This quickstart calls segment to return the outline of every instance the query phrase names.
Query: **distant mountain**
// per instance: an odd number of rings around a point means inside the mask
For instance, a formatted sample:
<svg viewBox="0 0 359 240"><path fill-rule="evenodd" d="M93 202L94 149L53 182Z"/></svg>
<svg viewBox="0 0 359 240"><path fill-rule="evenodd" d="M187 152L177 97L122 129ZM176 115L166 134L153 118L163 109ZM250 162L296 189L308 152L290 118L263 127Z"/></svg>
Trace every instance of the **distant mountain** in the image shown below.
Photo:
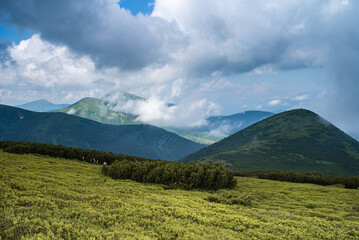
<svg viewBox="0 0 359 240"><path fill-rule="evenodd" d="M204 144L211 144L220 140L255 123L271 116L275 114L274 113L262 111L247 111L231 115L227 116L212 116L206 119L208 124L197 127L186 128L182 128L170 127L165 129L172 132L196 142Z"/></svg>
<svg viewBox="0 0 359 240"><path fill-rule="evenodd" d="M142 124L142 122L138 121L136 116L129 113L113 111L120 104L124 104L128 101L142 101L146 99L132 94L120 91L114 91L105 95L102 99L92 98L85 98L63 109L57 111L93 120L101 123L118 125L133 124ZM261 120L273 115L273 113L261 111L248 111L228 116L212 116L207 119L208 124L200 127L194 127L190 128L184 127L165 127L166 130L177 134L192 141L204 144L211 144L220 140L227 136ZM170 103L169 102L169 106L175 105Z"/></svg>
<svg viewBox="0 0 359 240"><path fill-rule="evenodd" d="M145 100L146 99L133 94L119 90L115 90L108 93L102 97L102 100L104 100L106 105L110 105L114 103L114 102L118 103L119 102L126 102L130 100L135 101L141 100Z"/></svg>
<svg viewBox="0 0 359 240"><path fill-rule="evenodd" d="M176 160L200 149L203 145L193 142L159 128L149 125L108 125L62 113L38 113L4 105L0 105L0 140L26 141L33 142L38 142L54 144L61 144L66 146L99 150L157 159Z"/></svg>
<svg viewBox="0 0 359 240"><path fill-rule="evenodd" d="M217 163L234 170L243 171L272 169L287 170L293 170L311 172L319 172L325 174L354 175L359 175L359 143L336 127L311 111L301 109L284 112L278 114L257 123L197 152L186 157L181 161L192 161L206 163Z"/></svg>
<svg viewBox="0 0 359 240"><path fill-rule="evenodd" d="M46 100L42 99L40 100L39 100L16 106L16 107L21 108L27 110L38 112L45 112L54 111L60 109L65 108L70 105L68 104L54 104Z"/></svg>
<svg viewBox="0 0 359 240"><path fill-rule="evenodd" d="M140 124L142 123L136 120L136 116L129 114L114 111L110 110L109 103L102 99L92 98L88 98L81 99L81 100L65 108L59 110L57 111L93 120L101 123L117 125L136 124Z"/></svg>

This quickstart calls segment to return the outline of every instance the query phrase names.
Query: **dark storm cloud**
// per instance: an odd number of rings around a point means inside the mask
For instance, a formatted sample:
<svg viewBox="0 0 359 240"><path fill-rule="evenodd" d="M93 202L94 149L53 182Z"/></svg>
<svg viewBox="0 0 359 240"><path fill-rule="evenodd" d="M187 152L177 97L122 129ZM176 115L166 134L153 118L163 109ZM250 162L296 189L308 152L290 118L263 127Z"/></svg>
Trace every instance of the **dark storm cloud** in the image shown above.
<svg viewBox="0 0 359 240"><path fill-rule="evenodd" d="M359 133L359 51L359 32L358 28L359 18L358 12L359 4L357 1L353 5L354 7L345 15L343 15L335 21L331 22L332 30L328 36L331 39L330 44L330 60L328 65L329 69L329 73L328 78L334 81L335 85L329 102L328 109L332 116L336 117L339 124L341 124L344 128L350 132L354 132Z"/></svg>
<svg viewBox="0 0 359 240"><path fill-rule="evenodd" d="M30 29L41 33L42 38L51 42L59 44L65 44L77 53L88 55L100 66L112 67L114 66L125 70L129 70L141 68L151 64L162 64L169 61L169 53L173 53L178 47L186 44L186 39L182 33L178 29L177 25L162 19L141 15L133 16L128 11L121 9L115 1L107 0L102 1L90 0L63 0L59 1L51 0L20 0L14 1L0 0L0 11L1 21L10 24L14 24L19 27Z"/></svg>
<svg viewBox="0 0 359 240"><path fill-rule="evenodd" d="M8 41L0 41L0 66L5 66L5 64L13 64L13 60L12 62L10 55L8 51L8 49L11 45L12 43Z"/></svg>

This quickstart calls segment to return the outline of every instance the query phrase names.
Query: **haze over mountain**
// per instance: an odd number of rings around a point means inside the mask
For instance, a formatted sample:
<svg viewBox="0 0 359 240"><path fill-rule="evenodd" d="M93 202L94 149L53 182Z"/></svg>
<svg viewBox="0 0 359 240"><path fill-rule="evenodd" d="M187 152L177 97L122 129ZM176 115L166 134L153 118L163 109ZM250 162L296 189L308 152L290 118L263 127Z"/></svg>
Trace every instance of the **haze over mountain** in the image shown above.
<svg viewBox="0 0 359 240"><path fill-rule="evenodd" d="M68 107L59 110L57 111L93 120L101 123L108 124L118 125L137 124L141 124L141 122L137 121L135 116L130 114L122 113L110 110L108 103L105 100L101 99L86 97L88 98L84 98Z"/></svg>
<svg viewBox="0 0 359 240"><path fill-rule="evenodd" d="M15 107L21 108L27 110L38 112L46 112L53 111L68 107L70 105L68 104L54 104L46 100L42 99L40 100L34 101L20 105L18 105Z"/></svg>
<svg viewBox="0 0 359 240"><path fill-rule="evenodd" d="M197 152L186 157L181 161L192 161L204 163L217 163L234 170L240 171L263 170L267 169L294 170L310 172L319 172L324 174L359 175L359 143L336 127L322 118L318 115L310 111L302 109L298 109L285 112L278 114L257 123Z"/></svg>
<svg viewBox="0 0 359 240"><path fill-rule="evenodd" d="M107 94L100 99L94 98L84 98L68 107L58 110L62 112L104 123L117 125L132 124L139 124L143 123L136 115L126 112L120 112L115 109L132 109L134 104L145 101L146 99L132 94L120 91L114 91ZM273 113L261 111L248 111L228 116L211 116L207 118L205 124L195 127L185 127L165 126L164 128L168 131L173 132L183 137L202 144L211 144L222 139L227 136L263 119L273 115ZM168 104L169 108L176 105L172 104ZM123 107L124 104L130 107ZM164 126L158 125L159 128Z"/></svg>
<svg viewBox="0 0 359 240"><path fill-rule="evenodd" d="M54 144L61 144L66 146L99 150L157 159L176 160L200 149L203 145L185 139L175 134L153 126L144 124L138 125L124 125L120 126L103 124L83 118L62 113L38 113L4 105L0 105L0 140L26 141L47 143Z"/></svg>

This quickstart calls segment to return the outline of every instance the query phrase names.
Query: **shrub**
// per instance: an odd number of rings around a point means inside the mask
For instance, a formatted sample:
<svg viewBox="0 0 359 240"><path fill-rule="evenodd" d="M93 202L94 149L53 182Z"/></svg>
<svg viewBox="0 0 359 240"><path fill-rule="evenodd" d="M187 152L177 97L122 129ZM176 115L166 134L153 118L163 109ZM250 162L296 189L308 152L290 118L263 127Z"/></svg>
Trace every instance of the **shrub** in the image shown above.
<svg viewBox="0 0 359 240"><path fill-rule="evenodd" d="M354 189L359 188L359 176L335 176L323 175L319 173L310 173L291 171L269 170L264 171L240 172L235 173L236 176L249 177L257 177L257 178L291 182L300 183L310 183L327 186L328 185L341 186L345 186L345 188Z"/></svg>
<svg viewBox="0 0 359 240"><path fill-rule="evenodd" d="M222 188L231 188L236 185L236 181L234 178L233 172L218 165L208 164L187 163L163 161L162 160L148 161L130 161L127 160L123 161L115 161L111 166L104 165L102 169L103 173L115 179L131 179L140 182L154 183L167 185L174 188L193 189L212 189L214 190Z"/></svg>
<svg viewBox="0 0 359 240"><path fill-rule="evenodd" d="M18 142L6 141L0 141L0 147L6 152L20 154L39 154L69 159L75 159L92 163L103 164L102 173L116 179L131 179L140 182L163 184L175 188L192 189L196 188L201 189L211 189L230 188L235 186L236 182L234 178L233 172L218 165L208 164L184 163L159 160L154 160L138 157L121 154L116 154L93 150L67 147L60 145L55 145L40 143Z"/></svg>

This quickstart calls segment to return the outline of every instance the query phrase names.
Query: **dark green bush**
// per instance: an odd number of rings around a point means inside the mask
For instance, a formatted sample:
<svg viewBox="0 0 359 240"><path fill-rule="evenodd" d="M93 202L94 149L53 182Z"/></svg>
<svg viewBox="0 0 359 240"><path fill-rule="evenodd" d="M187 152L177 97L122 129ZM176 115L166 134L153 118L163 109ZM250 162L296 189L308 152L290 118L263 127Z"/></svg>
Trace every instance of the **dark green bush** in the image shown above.
<svg viewBox="0 0 359 240"><path fill-rule="evenodd" d="M101 164L105 163L110 164L117 160L130 160L143 161L149 159L139 157L131 156L123 154L114 154L110 152L105 152L93 150L76 148L67 147L60 145L55 145L40 143L20 142L4 141L0 141L0 149L6 152L18 154L37 154L46 155L52 157L56 157L70 159L75 159L88 162Z"/></svg>
<svg viewBox="0 0 359 240"><path fill-rule="evenodd" d="M327 186L328 185L343 185L347 188L352 189L359 189L359 176L335 176L323 175L319 173L309 173L293 171L268 170L267 170L263 171L239 172L234 173L236 176L251 177L255 177L263 179L268 179L272 180L292 182L299 183L310 183Z"/></svg>
<svg viewBox="0 0 359 240"><path fill-rule="evenodd" d="M212 189L214 190L222 188L230 188L235 186L236 184L233 173L229 170L218 165L208 164L187 163L163 161L159 160L153 161L131 161L125 160L123 161L117 161L109 166L105 165L102 169L103 173L115 179L131 179L140 182L163 184L174 188L193 189Z"/></svg>
<svg viewBox="0 0 359 240"><path fill-rule="evenodd" d="M172 187L187 189L217 189L234 187L236 183L233 172L218 165L208 164L184 163L159 160L154 160L138 157L121 154L116 154L92 150L67 147L60 145L55 145L39 143L0 141L0 147L6 152L20 154L39 154L69 159L75 159L92 163L103 164L102 172L107 175L115 179L131 179L140 182L155 183L167 185Z"/></svg>

